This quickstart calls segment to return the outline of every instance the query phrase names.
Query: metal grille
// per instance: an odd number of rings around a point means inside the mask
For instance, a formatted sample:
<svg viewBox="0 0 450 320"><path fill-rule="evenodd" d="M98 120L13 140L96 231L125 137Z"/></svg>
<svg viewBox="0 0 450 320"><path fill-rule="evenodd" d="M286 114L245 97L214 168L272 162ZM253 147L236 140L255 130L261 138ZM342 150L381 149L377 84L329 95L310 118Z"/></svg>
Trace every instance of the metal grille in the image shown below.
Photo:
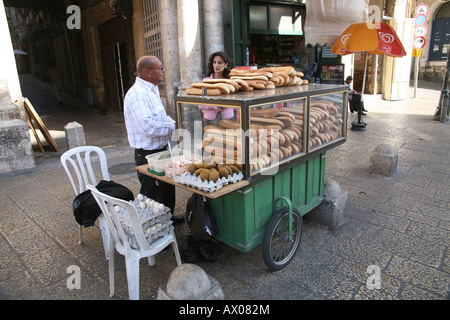
<svg viewBox="0 0 450 320"><path fill-rule="evenodd" d="M159 16L159 7L158 0L141 0L142 15L144 38L144 55L152 55L158 57L164 65L162 50L161 30ZM166 95L164 82L159 85L161 97Z"/></svg>
<svg viewBox="0 0 450 320"><path fill-rule="evenodd" d="M144 26L144 32L148 32L152 30L156 29L160 27L159 18L159 9L158 0L143 0L141 1L142 5L142 10Z"/></svg>

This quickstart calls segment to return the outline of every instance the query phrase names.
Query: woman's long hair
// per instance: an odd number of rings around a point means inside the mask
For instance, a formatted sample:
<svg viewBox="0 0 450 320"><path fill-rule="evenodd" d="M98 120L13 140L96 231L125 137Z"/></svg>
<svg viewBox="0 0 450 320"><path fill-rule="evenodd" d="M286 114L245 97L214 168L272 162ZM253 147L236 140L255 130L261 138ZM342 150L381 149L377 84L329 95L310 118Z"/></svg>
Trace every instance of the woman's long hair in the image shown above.
<svg viewBox="0 0 450 320"><path fill-rule="evenodd" d="M209 76L214 73L214 70L213 61L216 56L220 56L224 61L224 62L228 64L227 68L224 69L223 73L223 77L228 79L231 68L231 60L227 53L226 53L222 51L212 53L209 58L207 70L207 75L205 76Z"/></svg>

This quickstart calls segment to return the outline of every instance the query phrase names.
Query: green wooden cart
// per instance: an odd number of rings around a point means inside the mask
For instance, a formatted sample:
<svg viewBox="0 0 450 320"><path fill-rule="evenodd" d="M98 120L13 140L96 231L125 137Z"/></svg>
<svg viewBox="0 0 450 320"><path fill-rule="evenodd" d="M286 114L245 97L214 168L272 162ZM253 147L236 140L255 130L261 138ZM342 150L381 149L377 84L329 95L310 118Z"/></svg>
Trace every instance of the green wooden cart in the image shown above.
<svg viewBox="0 0 450 320"><path fill-rule="evenodd" d="M279 170L273 175L264 175L264 169L252 169L249 153L246 152L243 167L246 184L228 192L222 192L220 196L204 194L210 205L220 231L214 237L218 240L242 252L247 252L261 244L264 261L269 268L275 270L284 268L291 262L300 244L302 232L302 217L322 202L324 195L324 183L326 151L344 143L346 139L347 113L347 87L341 86L311 84L307 86L278 88L269 93L249 92L217 97L189 96L181 92L175 99L178 123L187 126L203 115L199 111L199 105L210 105L235 109L243 131L249 130L251 111L253 109L302 107L304 111L303 126L303 151L280 161L277 165ZM310 118L312 105L328 99L339 107L340 116L343 120L339 137L315 146L308 143L313 135ZM243 142L248 151L250 143L248 139ZM191 127L192 132L199 129Z"/></svg>
<svg viewBox="0 0 450 320"><path fill-rule="evenodd" d="M302 217L322 202L324 193L325 153L321 153L310 159L280 171L275 175L266 177L254 183L216 199L208 199L218 226L219 233L214 237L222 242L233 247L242 252L247 252L261 244L264 261L270 269L280 269L288 265L294 256L299 246L302 233Z"/></svg>

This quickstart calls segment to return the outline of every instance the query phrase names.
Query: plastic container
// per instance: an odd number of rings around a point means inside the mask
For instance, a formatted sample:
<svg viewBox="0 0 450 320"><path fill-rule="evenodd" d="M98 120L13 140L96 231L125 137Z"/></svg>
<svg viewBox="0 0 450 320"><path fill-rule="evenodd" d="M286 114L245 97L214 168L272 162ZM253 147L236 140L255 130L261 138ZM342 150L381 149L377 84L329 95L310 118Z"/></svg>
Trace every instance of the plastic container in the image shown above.
<svg viewBox="0 0 450 320"><path fill-rule="evenodd" d="M149 169L157 173L163 173L166 165L167 164L171 163L172 160L170 156L170 152L168 151L164 151L160 152L148 155L146 157L147 160L149 165ZM164 157L161 159L159 158Z"/></svg>
<svg viewBox="0 0 450 320"><path fill-rule="evenodd" d="M169 163L169 165L165 167L164 171L167 178L171 178L173 179L178 176L179 176L187 172L188 166L184 166L173 168Z"/></svg>
<svg viewBox="0 0 450 320"><path fill-rule="evenodd" d="M173 155L172 159L172 163L173 167L181 167L193 162L193 157L190 150L186 149L173 148L172 151L172 155Z"/></svg>

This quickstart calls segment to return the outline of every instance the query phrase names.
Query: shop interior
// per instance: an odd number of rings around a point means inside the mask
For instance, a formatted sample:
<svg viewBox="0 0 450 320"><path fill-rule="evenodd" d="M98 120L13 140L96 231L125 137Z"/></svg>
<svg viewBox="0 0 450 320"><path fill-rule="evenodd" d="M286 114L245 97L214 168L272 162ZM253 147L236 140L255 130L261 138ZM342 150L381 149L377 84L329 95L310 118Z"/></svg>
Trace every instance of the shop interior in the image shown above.
<svg viewBox="0 0 450 320"><path fill-rule="evenodd" d="M348 70L344 70L345 66L342 62L342 57L331 53L331 46L325 46L306 44L302 28L306 15L304 8L297 6L282 6L274 4L268 5L254 2L250 6L250 55L249 59L250 65L261 67L290 65L305 74L305 78L311 82L327 84L344 84L344 73L348 75ZM381 83L383 63L383 58L375 55L368 55L367 69L364 93L373 94L380 94L382 87ZM356 91L361 92L363 82L365 62L365 53L355 53L353 58L354 62L353 69L353 87Z"/></svg>
<svg viewBox="0 0 450 320"><path fill-rule="evenodd" d="M253 2L250 6L250 40L251 44L249 61L251 65L266 66L277 66L290 65L306 74L310 66L314 61L314 50L307 51L305 47L302 27L306 13L304 7L296 5L284 5Z"/></svg>
<svg viewBox="0 0 450 320"><path fill-rule="evenodd" d="M251 34L252 62L261 65L277 64L284 65L300 65L300 52L302 44L302 40L303 36L291 35L277 35L255 34Z"/></svg>

